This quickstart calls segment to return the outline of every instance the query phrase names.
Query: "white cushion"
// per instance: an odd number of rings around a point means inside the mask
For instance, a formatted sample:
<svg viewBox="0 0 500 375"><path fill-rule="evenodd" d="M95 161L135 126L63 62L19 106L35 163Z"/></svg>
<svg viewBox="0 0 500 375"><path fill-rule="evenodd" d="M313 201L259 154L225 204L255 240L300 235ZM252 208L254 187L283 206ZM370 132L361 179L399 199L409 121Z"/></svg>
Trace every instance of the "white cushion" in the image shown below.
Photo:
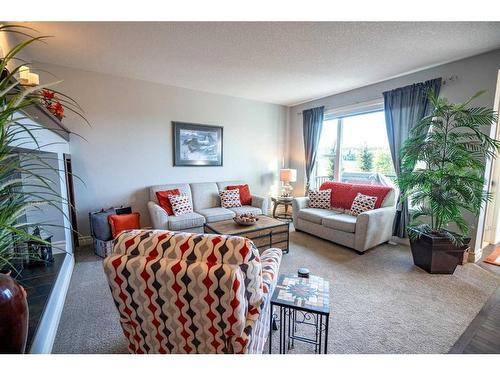
<svg viewBox="0 0 500 375"><path fill-rule="evenodd" d="M322 219L322 225L329 228L335 229L346 232L353 233L355 232L356 226L357 217L347 214L338 214L334 216L328 217Z"/></svg>
<svg viewBox="0 0 500 375"><path fill-rule="evenodd" d="M315 223L320 224L322 223L322 219L330 216L339 214L339 213L331 210L318 208L304 208L299 211L297 215L301 219Z"/></svg>
<svg viewBox="0 0 500 375"><path fill-rule="evenodd" d="M233 218L236 214L234 212L228 209L220 207L215 207L217 208L211 208L199 210L196 212L198 213L205 217L207 223L219 221L226 220Z"/></svg>

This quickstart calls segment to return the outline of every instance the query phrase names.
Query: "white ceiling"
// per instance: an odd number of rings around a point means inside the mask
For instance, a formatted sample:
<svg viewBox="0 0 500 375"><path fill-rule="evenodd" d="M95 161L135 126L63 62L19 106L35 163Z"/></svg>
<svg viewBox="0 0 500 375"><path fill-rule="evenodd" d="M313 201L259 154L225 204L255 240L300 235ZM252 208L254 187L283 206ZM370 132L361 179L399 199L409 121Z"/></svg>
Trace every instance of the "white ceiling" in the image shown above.
<svg viewBox="0 0 500 375"><path fill-rule="evenodd" d="M31 57L35 60L126 77L158 82L170 85L268 102L289 105L363 86L406 73L500 48L500 22L435 22L373 22L252 22L210 23L206 22L120 23L103 22L79 23L49 22L50 23L29 23L42 33L55 36L47 45L40 44L31 50Z"/></svg>

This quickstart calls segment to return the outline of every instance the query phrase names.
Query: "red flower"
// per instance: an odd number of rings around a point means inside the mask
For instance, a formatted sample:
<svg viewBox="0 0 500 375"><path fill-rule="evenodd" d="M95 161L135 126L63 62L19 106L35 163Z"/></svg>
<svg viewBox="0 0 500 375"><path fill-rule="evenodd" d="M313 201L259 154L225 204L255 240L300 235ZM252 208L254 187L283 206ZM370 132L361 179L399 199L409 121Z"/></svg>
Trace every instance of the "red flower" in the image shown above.
<svg viewBox="0 0 500 375"><path fill-rule="evenodd" d="M60 119L62 119L64 116L64 108L60 102L54 102L47 107L50 112Z"/></svg>
<svg viewBox="0 0 500 375"><path fill-rule="evenodd" d="M49 100L49 101L55 98L55 92L52 92L54 91L43 89L45 90L42 90L41 94L45 100Z"/></svg>

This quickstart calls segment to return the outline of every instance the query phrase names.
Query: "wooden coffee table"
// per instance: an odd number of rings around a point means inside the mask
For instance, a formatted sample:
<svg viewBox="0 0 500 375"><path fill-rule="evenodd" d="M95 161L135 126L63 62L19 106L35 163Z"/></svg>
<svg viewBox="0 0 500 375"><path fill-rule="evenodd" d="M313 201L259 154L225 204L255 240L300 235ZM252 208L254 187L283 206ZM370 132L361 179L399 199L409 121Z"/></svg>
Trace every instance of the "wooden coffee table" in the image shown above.
<svg viewBox="0 0 500 375"><path fill-rule="evenodd" d="M244 226L236 224L232 219L204 224L204 232L225 235L230 235L241 236L250 239L261 252L269 248L279 248L285 253L289 253L289 223L263 215L258 215L259 220L253 226Z"/></svg>

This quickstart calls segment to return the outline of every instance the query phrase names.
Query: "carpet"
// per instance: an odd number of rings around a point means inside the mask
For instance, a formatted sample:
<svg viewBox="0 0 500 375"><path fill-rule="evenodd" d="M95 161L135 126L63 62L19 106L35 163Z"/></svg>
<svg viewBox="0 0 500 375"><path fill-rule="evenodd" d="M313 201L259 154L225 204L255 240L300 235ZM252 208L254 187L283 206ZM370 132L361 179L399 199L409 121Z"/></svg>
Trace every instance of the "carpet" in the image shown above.
<svg viewBox="0 0 500 375"><path fill-rule="evenodd" d="M499 246L487 257L485 258L484 262L495 265L500 266L500 246Z"/></svg>
<svg viewBox="0 0 500 375"><path fill-rule="evenodd" d="M360 256L351 250L304 233L290 232L290 253L283 256L280 273L295 273L300 266L308 267L312 273L330 279L330 302L331 308L328 353L447 353L490 296L500 284L500 278L473 263L459 266L453 275L431 275L413 265L410 250L407 246L383 244ZM127 345L119 324L119 318L103 272L101 259L93 255L88 248L77 253L75 267L52 353L127 353ZM290 353L312 353L311 346L303 343L297 343ZM278 339L276 331L273 335L273 354L278 352Z"/></svg>

